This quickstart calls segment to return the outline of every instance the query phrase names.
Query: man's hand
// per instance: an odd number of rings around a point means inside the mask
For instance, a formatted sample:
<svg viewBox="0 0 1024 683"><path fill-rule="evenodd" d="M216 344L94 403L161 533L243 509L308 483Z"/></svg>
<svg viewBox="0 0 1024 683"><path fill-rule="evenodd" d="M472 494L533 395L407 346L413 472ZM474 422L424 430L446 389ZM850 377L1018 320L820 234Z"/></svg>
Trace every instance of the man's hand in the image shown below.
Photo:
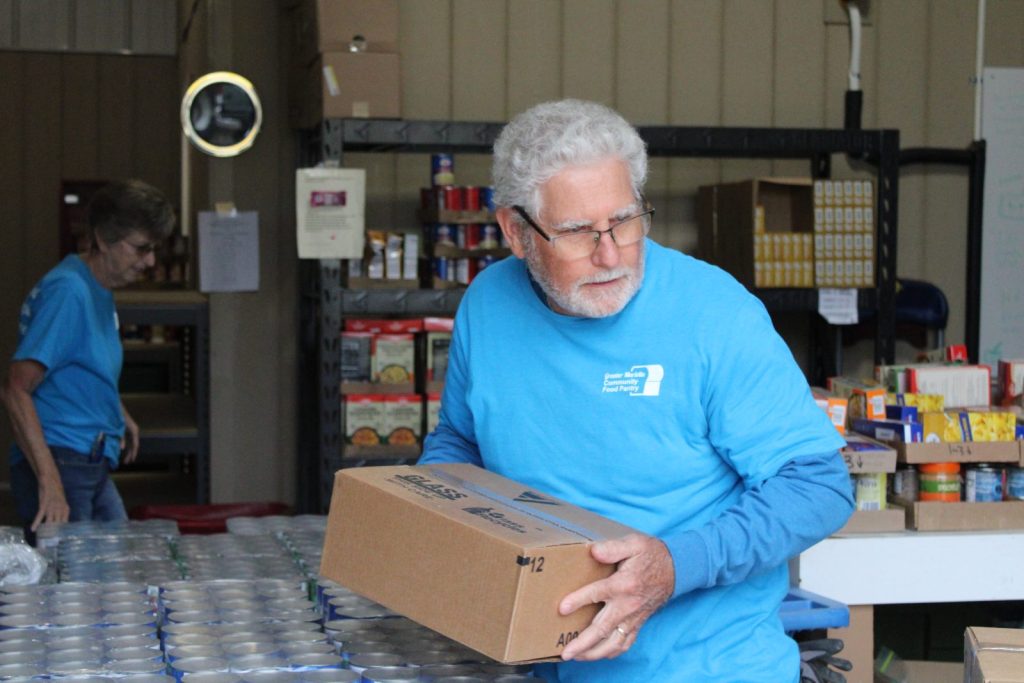
<svg viewBox="0 0 1024 683"><path fill-rule="evenodd" d="M123 452L123 463L131 463L136 459L139 448L139 427L122 404L122 410L125 423L125 433L120 442L121 451Z"/></svg>
<svg viewBox="0 0 1024 683"><path fill-rule="evenodd" d="M34 533L42 523L62 523L68 521L70 511L66 499L62 483L56 470L49 476L40 477L38 490L39 504L37 513L30 528Z"/></svg>
<svg viewBox="0 0 1024 683"><path fill-rule="evenodd" d="M563 650L562 659L587 661L616 657L630 648L637 638L637 632L644 623L672 594L675 584L674 565L669 551L661 541L654 537L638 534L631 534L623 538L596 543L591 548L592 557L604 564L617 564L617 569L610 577L589 584L572 593L562 600L559 610L562 615L567 615L586 605L604 603L590 625Z"/></svg>

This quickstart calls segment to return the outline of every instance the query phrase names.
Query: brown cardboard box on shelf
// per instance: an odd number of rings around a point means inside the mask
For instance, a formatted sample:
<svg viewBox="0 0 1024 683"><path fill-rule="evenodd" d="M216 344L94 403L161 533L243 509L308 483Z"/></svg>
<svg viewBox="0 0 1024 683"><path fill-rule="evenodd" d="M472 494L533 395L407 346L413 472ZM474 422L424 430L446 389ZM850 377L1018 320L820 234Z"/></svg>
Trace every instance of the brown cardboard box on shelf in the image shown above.
<svg viewBox="0 0 1024 683"><path fill-rule="evenodd" d="M1021 441L1006 441L1004 442L962 442L950 443L946 442L928 443L893 443L897 450L898 462L914 464L945 462L1021 462Z"/></svg>
<svg viewBox="0 0 1024 683"><path fill-rule="evenodd" d="M362 39L359 45L362 51L392 53L398 53L398 27L399 23L398 0L297 0L288 11L287 20L290 31L290 52L293 63L307 67L319 53L338 50L348 51L353 42Z"/></svg>
<svg viewBox="0 0 1024 683"><path fill-rule="evenodd" d="M844 526L836 532L833 536L841 536L853 534L894 532L905 530L907 526L906 517L906 511L903 507L889 502L885 510L856 510Z"/></svg>
<svg viewBox="0 0 1024 683"><path fill-rule="evenodd" d="M840 452L851 474L884 472L889 473L896 471L897 453L896 449L884 443L854 432L843 435L848 444Z"/></svg>
<svg viewBox="0 0 1024 683"><path fill-rule="evenodd" d="M599 605L563 617L558 614L558 602L573 590L609 575L614 568L594 561L587 546L595 540L625 536L632 529L470 464L352 468L336 473L320 574L494 659L507 662L552 659L591 621Z"/></svg>
<svg viewBox="0 0 1024 683"><path fill-rule="evenodd" d="M902 664L905 677L901 680L905 683L964 683L964 665L959 662L941 662L914 660L903 660Z"/></svg>
<svg viewBox="0 0 1024 683"><path fill-rule="evenodd" d="M968 531L1024 529L1024 501L978 502L919 502L908 504L907 513L907 528L922 531Z"/></svg>
<svg viewBox="0 0 1024 683"><path fill-rule="evenodd" d="M291 84L290 121L295 128L311 128L326 118L398 118L401 112L400 95L400 63L398 54L359 52L325 52L311 66L293 71L295 81Z"/></svg>
<svg viewBox="0 0 1024 683"><path fill-rule="evenodd" d="M793 256L768 259L766 254L757 255L754 236L762 232L768 234L812 234L814 226L813 192L810 179L800 178L758 178L739 182L699 187L697 211L699 251L701 258L724 268L745 285L752 287L757 285L755 264L759 262L793 263ZM791 281L787 286L813 287L813 277L809 283ZM807 260L813 262L813 252ZM784 286L779 282L771 286Z"/></svg>
<svg viewBox="0 0 1024 683"><path fill-rule="evenodd" d="M1015 629L968 627L965 632L964 641L964 683L1024 683L1024 630Z"/></svg>

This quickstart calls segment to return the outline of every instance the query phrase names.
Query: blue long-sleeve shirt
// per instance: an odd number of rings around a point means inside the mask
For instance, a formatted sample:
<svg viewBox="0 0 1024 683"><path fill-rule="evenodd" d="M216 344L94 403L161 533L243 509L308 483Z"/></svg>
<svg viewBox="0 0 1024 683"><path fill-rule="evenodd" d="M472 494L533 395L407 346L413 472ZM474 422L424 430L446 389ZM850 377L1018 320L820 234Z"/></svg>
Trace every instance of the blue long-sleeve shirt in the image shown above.
<svg viewBox="0 0 1024 683"><path fill-rule="evenodd" d="M811 397L807 384L759 301L719 269L647 241L645 284L619 315L596 319L567 317L551 311L535 291L522 262L512 258L486 269L469 289L457 314L439 426L427 439L422 462L470 461L663 539L673 558L676 580L674 597L645 624L631 650L617 659L591 663L569 662L540 671L551 681L645 680L656 675L658 681L796 681L798 666L796 646L784 634L776 611L789 586L785 560L843 525L853 506L848 474L836 451L843 442Z"/></svg>

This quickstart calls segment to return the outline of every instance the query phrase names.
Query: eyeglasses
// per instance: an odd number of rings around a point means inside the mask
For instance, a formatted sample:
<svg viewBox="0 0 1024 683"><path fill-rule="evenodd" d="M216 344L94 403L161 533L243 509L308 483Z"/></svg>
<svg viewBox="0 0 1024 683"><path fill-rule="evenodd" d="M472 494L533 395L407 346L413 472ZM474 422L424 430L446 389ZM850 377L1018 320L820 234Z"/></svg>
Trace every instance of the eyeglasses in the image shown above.
<svg viewBox="0 0 1024 683"><path fill-rule="evenodd" d="M144 257L155 252L158 248L158 244L153 242L148 242L141 244L135 244L124 238L123 243L127 245L133 249L137 255Z"/></svg>
<svg viewBox="0 0 1024 683"><path fill-rule="evenodd" d="M605 230L581 229L568 231L554 236L547 234L529 215L521 205L513 205L512 209L529 225L558 251L561 256L568 259L580 258L592 255L597 248L602 235L607 233L618 247L626 247L641 241L649 232L655 209L644 199L645 211L617 222Z"/></svg>

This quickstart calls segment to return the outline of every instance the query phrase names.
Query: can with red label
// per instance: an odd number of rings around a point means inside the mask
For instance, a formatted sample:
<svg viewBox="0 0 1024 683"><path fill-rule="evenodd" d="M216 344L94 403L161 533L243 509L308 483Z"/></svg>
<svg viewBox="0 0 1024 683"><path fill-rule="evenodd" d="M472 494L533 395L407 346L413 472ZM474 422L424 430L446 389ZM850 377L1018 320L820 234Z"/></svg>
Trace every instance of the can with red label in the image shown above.
<svg viewBox="0 0 1024 683"><path fill-rule="evenodd" d="M464 248L470 250L479 248L481 239L481 226L478 224L466 224L464 227Z"/></svg>
<svg viewBox="0 0 1024 683"><path fill-rule="evenodd" d="M447 185L439 188L442 198L439 203L443 209L451 211L461 211L463 207L462 202L462 195L461 188L453 185Z"/></svg>
<svg viewBox="0 0 1024 683"><path fill-rule="evenodd" d="M481 207L480 187L474 186L467 186L462 188L463 200L463 209L469 211L479 211Z"/></svg>

